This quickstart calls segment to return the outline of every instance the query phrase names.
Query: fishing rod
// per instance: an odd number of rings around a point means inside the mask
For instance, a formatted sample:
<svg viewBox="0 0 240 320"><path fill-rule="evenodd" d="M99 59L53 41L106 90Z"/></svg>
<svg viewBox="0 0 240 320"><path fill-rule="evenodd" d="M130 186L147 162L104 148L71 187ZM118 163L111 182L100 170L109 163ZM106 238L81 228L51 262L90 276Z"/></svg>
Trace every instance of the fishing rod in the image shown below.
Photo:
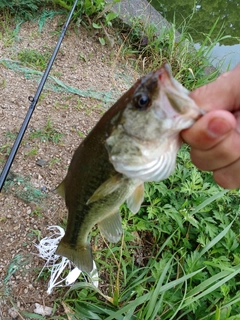
<svg viewBox="0 0 240 320"><path fill-rule="evenodd" d="M37 103L46 81L53 64L62 42L73 14L74 11L77 4L78 0L76 0L74 3L70 13L67 20L62 29L62 31L52 55L50 59L47 67L43 75L34 97L29 96L31 97L28 98L31 103L29 107L28 111L21 127L18 134L4 167L1 174L0 179L0 193L1 191L9 171L14 159L19 147L28 125Z"/></svg>

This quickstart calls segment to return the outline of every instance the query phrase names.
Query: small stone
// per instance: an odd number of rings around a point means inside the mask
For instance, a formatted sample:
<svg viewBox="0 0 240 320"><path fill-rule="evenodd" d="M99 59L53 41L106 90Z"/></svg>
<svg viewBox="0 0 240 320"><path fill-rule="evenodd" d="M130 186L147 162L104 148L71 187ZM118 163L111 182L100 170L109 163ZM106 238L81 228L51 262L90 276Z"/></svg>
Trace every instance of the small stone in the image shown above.
<svg viewBox="0 0 240 320"><path fill-rule="evenodd" d="M10 316L11 317L14 319L16 319L18 316L19 315L15 308L10 308L8 311L8 313Z"/></svg>
<svg viewBox="0 0 240 320"><path fill-rule="evenodd" d="M34 310L35 313L38 314L43 315L41 316L46 316L51 315L53 308L41 305L37 303L35 303L35 307L36 307Z"/></svg>
<svg viewBox="0 0 240 320"><path fill-rule="evenodd" d="M42 159L38 159L36 162L37 165L41 167L44 167L46 165L47 161Z"/></svg>

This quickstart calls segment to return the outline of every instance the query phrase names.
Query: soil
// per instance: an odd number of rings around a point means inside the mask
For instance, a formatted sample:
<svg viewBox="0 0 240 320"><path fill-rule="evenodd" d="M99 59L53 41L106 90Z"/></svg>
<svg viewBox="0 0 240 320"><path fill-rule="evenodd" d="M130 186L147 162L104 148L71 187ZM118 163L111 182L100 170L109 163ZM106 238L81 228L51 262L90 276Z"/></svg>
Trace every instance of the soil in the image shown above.
<svg viewBox="0 0 240 320"><path fill-rule="evenodd" d="M112 47L100 45L97 34L93 34L85 29L72 24L68 30L54 64L51 75L69 87L62 88L54 81L49 81L43 91L26 131L11 168L11 173L0 196L0 319L26 319L19 311L34 312L36 303L50 307L54 307L54 301L60 297L55 290L51 295L46 294L48 279L37 279L39 273L44 265L45 261L37 256L38 252L34 244L49 234L48 226L61 224L67 213L63 200L52 191L61 181L65 175L74 150L93 127L107 108L124 92L128 89L138 76L127 60L123 60L119 53L120 46L116 38ZM27 113L30 104L29 97L35 95L40 77L33 74L32 70L36 70L35 66L29 66L30 71L26 73L26 64L8 64L20 59L18 53L25 49L35 49L44 54L52 52L58 39L65 17L58 16L48 21L40 32L38 22L27 22L22 25L13 39L7 30L1 30L0 49L0 169L4 165L11 147ZM55 315L60 315L64 308L59 305ZM99 94L99 99L94 99L95 94ZM71 93L70 88L75 88Z"/></svg>

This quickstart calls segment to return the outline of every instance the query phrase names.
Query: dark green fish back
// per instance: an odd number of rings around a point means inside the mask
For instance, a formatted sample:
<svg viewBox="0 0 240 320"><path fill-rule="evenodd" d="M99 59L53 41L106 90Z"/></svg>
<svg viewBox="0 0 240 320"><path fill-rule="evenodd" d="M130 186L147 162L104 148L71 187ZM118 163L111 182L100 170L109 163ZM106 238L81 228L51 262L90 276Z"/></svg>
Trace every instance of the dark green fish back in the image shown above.
<svg viewBox="0 0 240 320"><path fill-rule="evenodd" d="M110 163L108 153L104 143L111 132L113 127L117 124L120 116L129 100L138 82L119 99L103 116L97 124L76 150L74 154L66 176L62 183L58 186L58 191L60 195L64 196L68 212L68 221L66 231L64 236L60 243L56 253L67 257L74 262L79 261L78 267L84 271L91 272L93 263L90 246L87 244L83 247L79 245L79 237L86 232L86 223L89 222L89 212L94 204L87 204L87 202L101 184L116 174L116 172L112 164ZM100 221L94 221L93 224L97 223Z"/></svg>

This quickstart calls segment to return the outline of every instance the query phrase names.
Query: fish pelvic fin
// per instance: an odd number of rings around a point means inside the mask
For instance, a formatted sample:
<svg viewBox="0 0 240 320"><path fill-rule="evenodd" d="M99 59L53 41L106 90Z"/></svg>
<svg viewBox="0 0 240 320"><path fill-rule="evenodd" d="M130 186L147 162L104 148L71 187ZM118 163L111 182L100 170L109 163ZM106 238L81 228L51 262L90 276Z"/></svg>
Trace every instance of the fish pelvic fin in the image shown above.
<svg viewBox="0 0 240 320"><path fill-rule="evenodd" d="M103 198L117 190L122 184L122 183L126 181L126 177L122 177L124 176L121 174L117 174L107 180L103 183L100 186L93 194L89 199L87 202L88 205L99 200L99 199Z"/></svg>
<svg viewBox="0 0 240 320"><path fill-rule="evenodd" d="M122 233L122 222L121 217L119 213L119 211L116 212L110 215L103 220L98 223L98 226L101 233L109 242L116 243L120 240Z"/></svg>
<svg viewBox="0 0 240 320"><path fill-rule="evenodd" d="M142 183L136 188L132 194L127 200L127 205L130 210L133 214L136 214L139 210L144 199L144 183Z"/></svg>
<svg viewBox="0 0 240 320"><path fill-rule="evenodd" d="M90 244L86 243L82 245L77 245L73 247L69 244L63 241L65 239L63 238L60 242L55 254L63 256L67 258L71 261L82 271L89 273L92 271L93 267L93 263L92 250Z"/></svg>
<svg viewBox="0 0 240 320"><path fill-rule="evenodd" d="M65 180L63 180L56 189L57 193L64 199L65 199Z"/></svg>

